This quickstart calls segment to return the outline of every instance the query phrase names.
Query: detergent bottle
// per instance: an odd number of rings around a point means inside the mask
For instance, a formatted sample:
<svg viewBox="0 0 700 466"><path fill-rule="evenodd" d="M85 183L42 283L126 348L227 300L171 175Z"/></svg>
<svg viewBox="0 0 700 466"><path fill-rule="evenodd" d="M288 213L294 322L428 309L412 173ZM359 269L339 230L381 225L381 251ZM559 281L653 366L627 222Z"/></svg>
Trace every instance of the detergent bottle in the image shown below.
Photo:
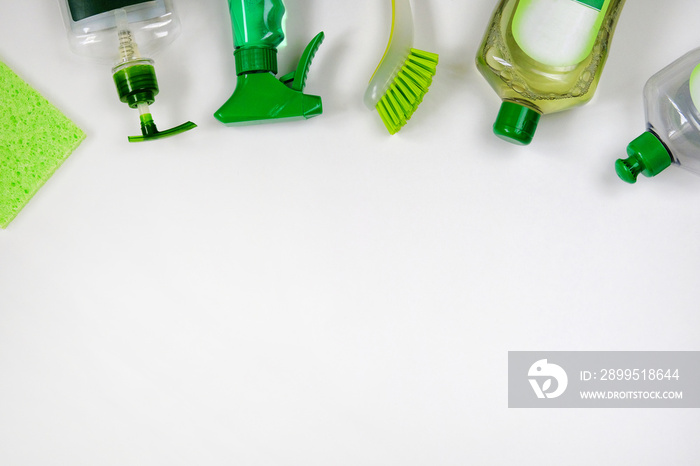
<svg viewBox="0 0 700 466"><path fill-rule="evenodd" d="M700 175L700 47L686 54L653 76L645 85L644 93L647 127L647 131L630 143L627 148L628 159L617 159L615 166L618 177L629 183L635 183L640 173L648 177L652 177L674 164Z"/></svg>
<svg viewBox="0 0 700 466"><path fill-rule="evenodd" d="M495 10L476 58L478 69L503 101L501 108L493 128L497 136L512 143L526 145L531 142L541 116L584 104L593 97L605 63L613 33L625 0L501 0Z"/></svg>
<svg viewBox="0 0 700 466"><path fill-rule="evenodd" d="M159 131L154 123L149 106L153 104L159 91L153 60L147 57L171 43L179 32L179 23L169 0L59 0L68 32L70 47L78 55L111 64L113 79L120 100L140 112L141 136L129 136L130 143L157 139L183 132L196 127L194 123L188 122L171 129Z"/></svg>

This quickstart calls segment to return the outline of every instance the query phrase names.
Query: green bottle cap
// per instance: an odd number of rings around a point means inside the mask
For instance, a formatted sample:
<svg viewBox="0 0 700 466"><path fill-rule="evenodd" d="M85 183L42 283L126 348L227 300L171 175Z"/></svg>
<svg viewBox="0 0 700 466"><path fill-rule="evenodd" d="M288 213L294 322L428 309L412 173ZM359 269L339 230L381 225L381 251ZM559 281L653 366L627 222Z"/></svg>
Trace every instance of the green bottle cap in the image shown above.
<svg viewBox="0 0 700 466"><path fill-rule="evenodd" d="M271 72L277 75L277 49L270 47L240 47L234 51L235 62L237 75L253 72Z"/></svg>
<svg viewBox="0 0 700 466"><path fill-rule="evenodd" d="M534 110L518 103L508 101L504 101L501 106L499 113L493 128L494 134L500 138L509 142L520 145L528 145L533 139L541 114Z"/></svg>
<svg viewBox="0 0 700 466"><path fill-rule="evenodd" d="M620 179L628 183L635 183L640 173L647 177L652 177L658 174L670 166L672 162L672 158L665 146L656 135L649 131L647 131L630 143L627 148L627 153L629 157L626 159L618 159L615 164L616 171Z"/></svg>
<svg viewBox="0 0 700 466"><path fill-rule="evenodd" d="M146 103L151 106L155 101L155 97L159 93L159 89L154 66L152 60L148 59L141 59L128 62L114 68L113 73L114 82L121 102L128 104L130 108L137 108L139 103Z"/></svg>

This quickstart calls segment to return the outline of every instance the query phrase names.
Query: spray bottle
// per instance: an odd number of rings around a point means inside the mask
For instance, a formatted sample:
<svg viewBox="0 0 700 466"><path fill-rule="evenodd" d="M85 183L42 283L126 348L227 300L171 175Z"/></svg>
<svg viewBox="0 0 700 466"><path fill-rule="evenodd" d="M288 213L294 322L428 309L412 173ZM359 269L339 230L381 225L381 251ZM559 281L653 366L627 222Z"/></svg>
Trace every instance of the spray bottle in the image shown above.
<svg viewBox="0 0 700 466"><path fill-rule="evenodd" d="M635 183L640 173L647 177L653 177L674 164L700 175L700 47L688 53L653 76L645 85L644 93L647 127L647 131L630 143L627 148L628 159L617 159L615 166L618 177L629 183Z"/></svg>
<svg viewBox="0 0 700 466"><path fill-rule="evenodd" d="M172 42L179 32L179 24L169 0L60 0L68 32L71 49L79 55L113 64L112 72L119 99L140 113L142 135L128 137L130 143L157 139L181 133L195 127L195 123L189 122L167 130L159 131L154 122L150 109L159 91L153 60L141 56L141 50L150 55Z"/></svg>
<svg viewBox="0 0 700 466"><path fill-rule="evenodd" d="M523 145L529 144L533 138L541 115L560 111L584 104L593 97L607 57L609 45L625 0L501 0L496 8L476 58L478 69L504 102L493 128L496 136L513 143Z"/></svg>
<svg viewBox="0 0 700 466"><path fill-rule="evenodd" d="M303 93L311 62L324 38L323 32L319 33L308 45L301 56L296 70L277 79L277 50L285 38L284 23L285 7L282 0L228 0L234 35L234 54L237 73L237 83L234 93L228 100L214 115L221 122L230 125L239 125L265 122L272 120L285 120L306 119L322 114L322 102L320 97Z"/></svg>

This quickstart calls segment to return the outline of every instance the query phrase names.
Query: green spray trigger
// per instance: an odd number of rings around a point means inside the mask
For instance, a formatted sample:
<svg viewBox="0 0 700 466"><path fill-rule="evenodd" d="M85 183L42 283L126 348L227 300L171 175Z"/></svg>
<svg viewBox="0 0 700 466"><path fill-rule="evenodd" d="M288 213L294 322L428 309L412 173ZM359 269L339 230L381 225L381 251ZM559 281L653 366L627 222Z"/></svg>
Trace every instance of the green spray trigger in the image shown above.
<svg viewBox="0 0 700 466"><path fill-rule="evenodd" d="M296 70L277 79L277 48L284 39L284 31L282 25L285 12L284 3L280 0L258 0L254 2L243 0L228 0L234 33L234 53L237 76L237 83L234 93L228 100L213 116L226 125L242 125L267 122L273 120L294 120L310 118L322 114L322 102L320 97L303 93L311 63L320 45L324 39L324 32L319 33L307 46L301 56Z"/></svg>
<svg viewBox="0 0 700 466"><path fill-rule="evenodd" d="M294 90L299 91L303 91L311 64L314 57L325 37L324 33L320 31L307 46L299 60L298 65L295 71L291 72L280 79L284 83Z"/></svg>

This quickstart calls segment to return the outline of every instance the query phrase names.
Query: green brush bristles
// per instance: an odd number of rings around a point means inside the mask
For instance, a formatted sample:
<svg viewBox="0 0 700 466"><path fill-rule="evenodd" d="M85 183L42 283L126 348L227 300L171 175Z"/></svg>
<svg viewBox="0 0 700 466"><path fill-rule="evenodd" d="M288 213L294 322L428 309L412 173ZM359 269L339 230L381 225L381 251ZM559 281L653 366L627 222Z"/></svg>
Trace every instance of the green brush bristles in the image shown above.
<svg viewBox="0 0 700 466"><path fill-rule="evenodd" d="M387 91L378 103L376 107L382 120L390 133L395 134L405 125L422 101L424 96L428 91L438 63L438 54L412 49L403 66Z"/></svg>

